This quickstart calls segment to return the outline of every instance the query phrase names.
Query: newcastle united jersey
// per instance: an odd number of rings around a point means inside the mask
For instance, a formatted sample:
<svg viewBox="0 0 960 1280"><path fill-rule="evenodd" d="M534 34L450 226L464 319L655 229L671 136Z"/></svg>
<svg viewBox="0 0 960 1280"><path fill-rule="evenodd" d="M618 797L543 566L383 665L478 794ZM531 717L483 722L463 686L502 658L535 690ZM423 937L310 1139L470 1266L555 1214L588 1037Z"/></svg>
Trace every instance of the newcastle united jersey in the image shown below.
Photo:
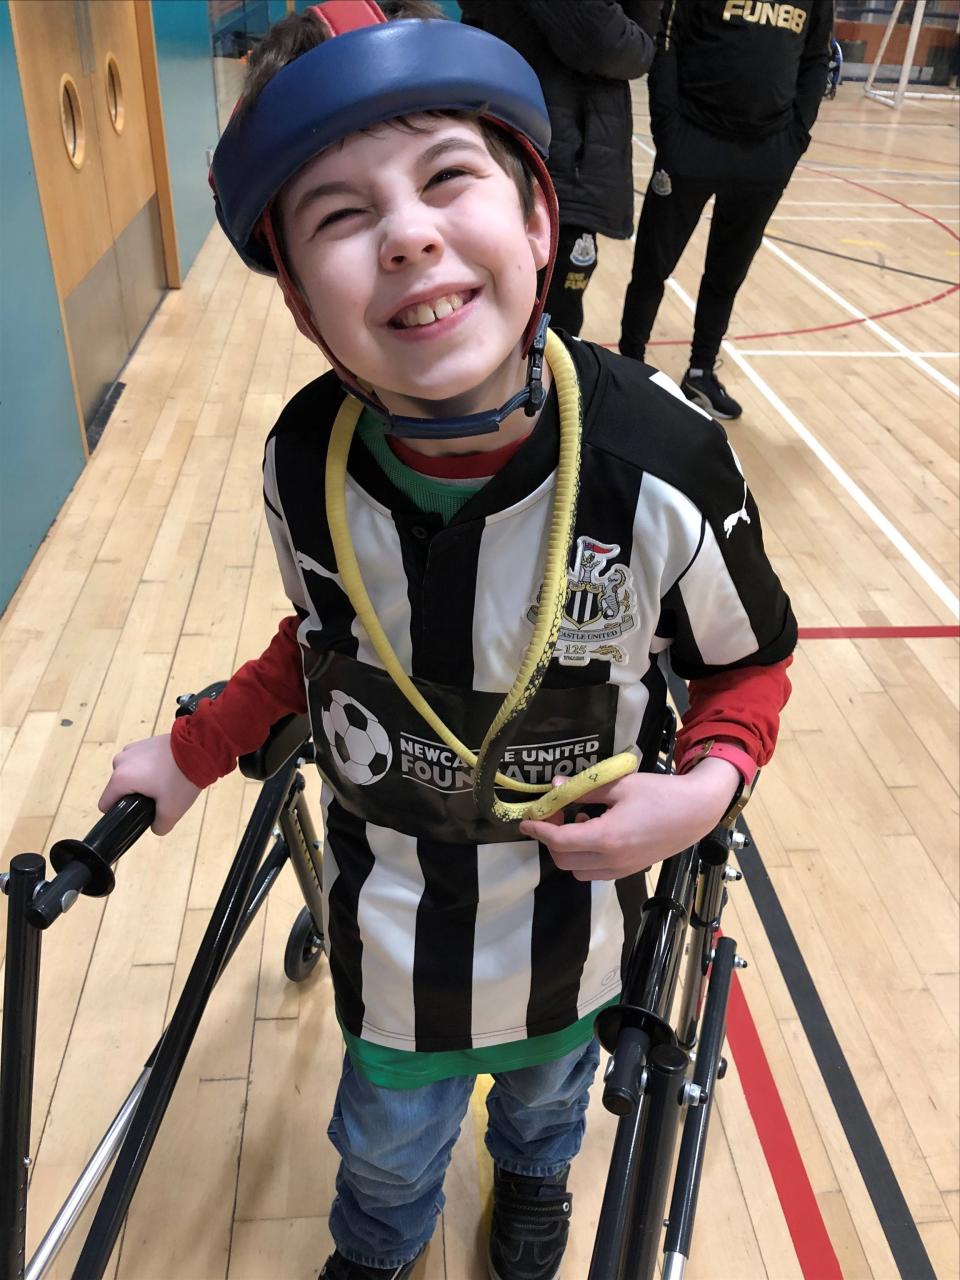
<svg viewBox="0 0 960 1280"><path fill-rule="evenodd" d="M304 388L288 405L269 438L265 458L265 503L286 589L303 620L298 632L317 757L325 785L324 924L339 1018L348 1035L388 1049L447 1052L511 1044L566 1029L618 995L623 944L636 930L644 893L642 875L615 882L582 882L556 868L545 849L476 811L470 770L414 710L383 668L340 583L323 501L328 434L345 393L330 373ZM620 750L634 749L646 769L655 763L666 701L661 654L686 678L700 678L738 667L780 663L793 649L797 629L787 599L766 557L756 508L721 428L682 398L664 375L588 344L572 341L583 405L581 479L562 627L548 672L499 768L511 778L537 783L573 774ZM551 395L531 436L447 524L423 511L393 485L358 438L350 451L345 501L350 534L373 607L405 672L456 737L476 751L516 674L536 621L558 453L557 401Z"/></svg>

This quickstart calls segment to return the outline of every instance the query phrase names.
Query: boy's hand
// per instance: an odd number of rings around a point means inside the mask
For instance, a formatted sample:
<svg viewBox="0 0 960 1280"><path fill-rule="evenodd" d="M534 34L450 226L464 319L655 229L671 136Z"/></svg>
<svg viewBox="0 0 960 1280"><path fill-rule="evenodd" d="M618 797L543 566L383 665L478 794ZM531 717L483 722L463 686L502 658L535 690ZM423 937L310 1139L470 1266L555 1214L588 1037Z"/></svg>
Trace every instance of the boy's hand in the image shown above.
<svg viewBox="0 0 960 1280"><path fill-rule="evenodd" d="M730 805L741 777L735 767L726 761L710 757L684 775L645 773L633 774L587 794L579 803L608 805L606 812L594 819L579 813L574 822L565 825L562 811L543 821L522 821L519 833L545 845L559 868L570 871L580 881L618 879L640 871L688 847L713 830Z"/></svg>
<svg viewBox="0 0 960 1280"><path fill-rule="evenodd" d="M200 789L188 780L176 765L170 745L170 734L165 734L128 744L113 759L113 774L98 803L98 808L104 813L124 795L137 792L155 800L156 814L151 829L158 836L167 835L200 795Z"/></svg>

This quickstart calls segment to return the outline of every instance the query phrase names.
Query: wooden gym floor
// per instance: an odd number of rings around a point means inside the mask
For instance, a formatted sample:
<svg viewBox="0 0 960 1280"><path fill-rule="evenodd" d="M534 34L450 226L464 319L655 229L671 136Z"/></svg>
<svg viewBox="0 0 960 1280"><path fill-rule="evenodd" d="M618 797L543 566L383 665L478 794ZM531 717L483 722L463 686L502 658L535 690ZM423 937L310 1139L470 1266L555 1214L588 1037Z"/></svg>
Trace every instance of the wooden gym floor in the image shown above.
<svg viewBox="0 0 960 1280"><path fill-rule="evenodd" d="M750 965L737 984L728 1030L729 1071L718 1093L690 1273L701 1280L958 1276L958 609L958 113L952 102L913 102L894 114L848 83L821 111L813 144L784 196L736 305L722 375L746 409L730 433L764 515L767 544L803 627L779 749L746 816L755 841L723 921ZM297 335L274 286L244 269L214 230L181 291L168 293L123 376L126 387L101 442L2 621L1 843L8 857L88 830L116 748L169 725L176 694L221 677L265 645L286 607L259 507L261 441L287 397L322 369L318 354ZM299 989L283 979L283 943L300 904L292 875L286 870L217 989L176 1093L108 1275L130 1280L309 1280L325 1258L335 1161L324 1134L342 1054L325 965ZM236 774L212 789L163 843L148 835L123 861L112 898L81 901L44 939L29 1222L30 1252L135 1078L168 1017L255 794ZM492 1174L482 1150L482 1080L447 1178L448 1205L417 1280L476 1280L485 1275L478 1240ZM564 1280L585 1280L614 1126L595 1097L586 1145L572 1176L577 1209ZM650 353L675 378L683 372L707 226L702 223L664 300ZM632 246L604 240L583 336L614 345ZM652 160L644 113L637 115L636 183L643 192ZM78 1246L74 1235L51 1273L66 1278Z"/></svg>

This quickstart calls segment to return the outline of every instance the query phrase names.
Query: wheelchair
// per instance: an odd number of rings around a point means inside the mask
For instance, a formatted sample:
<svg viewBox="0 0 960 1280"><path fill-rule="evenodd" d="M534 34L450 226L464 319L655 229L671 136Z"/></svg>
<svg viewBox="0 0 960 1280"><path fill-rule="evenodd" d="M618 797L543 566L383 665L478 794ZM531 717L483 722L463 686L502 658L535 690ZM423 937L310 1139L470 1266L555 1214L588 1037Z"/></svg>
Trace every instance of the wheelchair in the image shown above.
<svg viewBox="0 0 960 1280"><path fill-rule="evenodd" d="M154 820L154 802L142 796L123 797L81 840L61 839L48 851L55 876L47 882L45 858L35 853L18 854L0 880L8 905L0 1083L0 1275L5 1280L41 1280L113 1162L71 1280L99 1280L103 1276L210 995L288 859L305 900L285 943L284 970L291 982L304 981L323 956L321 846L304 798L303 766L314 759L307 716L287 716L259 750L239 761L243 775L263 783L175 1010L134 1085L28 1262L25 1256L31 1115L41 936L82 896L103 897L115 889L115 865ZM719 827L706 838L662 863L653 895L648 897L626 966L621 1001L598 1014L595 1031L609 1058L603 1080L603 1104L618 1120L588 1280L651 1280L662 1252L662 1280L681 1280L690 1252L714 1090L727 1068L722 1056L728 995L734 968L744 967L733 940L719 935L727 883L741 878L728 859L747 839L734 828ZM201 699L219 695L223 682L179 699L178 715L192 714ZM671 713L662 741L658 769L671 770L674 723ZM671 1020L684 954L686 963L679 1013ZM663 1217L673 1170L670 1207ZM677 1132L681 1147L674 1167Z"/></svg>
<svg viewBox="0 0 960 1280"><path fill-rule="evenodd" d="M824 98L831 100L836 97L837 90L842 80L843 56L841 45L834 37L830 44L827 79L824 91Z"/></svg>

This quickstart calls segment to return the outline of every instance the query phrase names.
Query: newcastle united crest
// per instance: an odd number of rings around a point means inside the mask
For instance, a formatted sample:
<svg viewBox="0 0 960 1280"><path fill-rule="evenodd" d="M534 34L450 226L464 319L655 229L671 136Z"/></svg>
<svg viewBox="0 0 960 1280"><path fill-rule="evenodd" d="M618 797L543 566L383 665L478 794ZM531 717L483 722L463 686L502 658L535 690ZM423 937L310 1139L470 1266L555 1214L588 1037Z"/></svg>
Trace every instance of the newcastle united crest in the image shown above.
<svg viewBox="0 0 960 1280"><path fill-rule="evenodd" d="M593 659L621 664L627 661L626 651L617 641L637 625L634 615L635 597L632 575L628 567L619 563L607 569L607 563L621 551L617 544L606 544L586 536L577 538L575 561L572 570L568 570L568 593L554 656L563 665L585 665ZM538 603L528 610L527 619L534 623L538 610Z"/></svg>

